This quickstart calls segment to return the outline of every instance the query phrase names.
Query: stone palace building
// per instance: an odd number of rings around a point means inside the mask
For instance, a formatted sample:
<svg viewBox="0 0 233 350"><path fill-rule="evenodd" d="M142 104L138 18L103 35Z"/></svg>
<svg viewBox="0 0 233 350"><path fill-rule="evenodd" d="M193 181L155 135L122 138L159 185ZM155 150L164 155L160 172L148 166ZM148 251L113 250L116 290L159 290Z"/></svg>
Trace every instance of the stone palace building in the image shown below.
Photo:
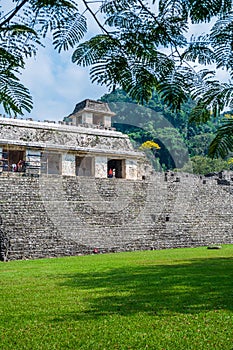
<svg viewBox="0 0 233 350"><path fill-rule="evenodd" d="M21 160L25 161L25 170L28 175L43 175L92 176L98 178L106 178L111 170L116 178L133 179L141 179L144 174L142 166L144 155L134 150L128 136L116 131L111 126L112 118L115 114L110 110L108 104L87 99L76 105L74 111L63 121L58 122L46 121L41 122L37 121L0 117L0 156L0 172L11 171L13 166Z"/></svg>

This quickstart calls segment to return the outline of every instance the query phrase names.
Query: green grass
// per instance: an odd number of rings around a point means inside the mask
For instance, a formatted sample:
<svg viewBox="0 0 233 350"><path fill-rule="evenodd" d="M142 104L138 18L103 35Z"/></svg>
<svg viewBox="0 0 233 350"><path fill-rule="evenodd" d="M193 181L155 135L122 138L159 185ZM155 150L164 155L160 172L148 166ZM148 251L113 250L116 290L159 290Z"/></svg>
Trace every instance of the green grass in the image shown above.
<svg viewBox="0 0 233 350"><path fill-rule="evenodd" d="M0 264L0 350L74 349L107 350L115 349L192 350L216 349L233 350L233 245L228 245L219 250L209 250L205 248L181 249L113 254L74 257L28 261L14 261Z"/></svg>

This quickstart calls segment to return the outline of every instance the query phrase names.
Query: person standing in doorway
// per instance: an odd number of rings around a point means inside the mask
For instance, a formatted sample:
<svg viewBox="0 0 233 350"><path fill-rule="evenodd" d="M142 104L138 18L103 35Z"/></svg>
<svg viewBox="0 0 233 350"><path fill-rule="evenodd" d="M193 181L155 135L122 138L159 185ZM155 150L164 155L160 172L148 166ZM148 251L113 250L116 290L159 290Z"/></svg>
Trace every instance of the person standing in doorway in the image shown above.
<svg viewBox="0 0 233 350"><path fill-rule="evenodd" d="M113 176L113 170L111 167L108 172L108 178L112 178Z"/></svg>

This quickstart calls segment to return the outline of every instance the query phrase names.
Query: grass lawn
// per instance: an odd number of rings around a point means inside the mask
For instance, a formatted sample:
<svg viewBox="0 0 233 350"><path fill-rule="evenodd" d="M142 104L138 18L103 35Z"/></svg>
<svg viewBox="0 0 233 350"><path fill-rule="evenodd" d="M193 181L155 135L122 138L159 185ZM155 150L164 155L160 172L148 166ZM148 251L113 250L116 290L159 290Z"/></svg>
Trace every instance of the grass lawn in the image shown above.
<svg viewBox="0 0 233 350"><path fill-rule="evenodd" d="M190 350L203 350L208 349L233 350L233 245L225 245L221 250L208 250L204 247L191 249L180 249L86 256L26 261L14 261L0 264L0 350L74 349L107 350L117 349Z"/></svg>

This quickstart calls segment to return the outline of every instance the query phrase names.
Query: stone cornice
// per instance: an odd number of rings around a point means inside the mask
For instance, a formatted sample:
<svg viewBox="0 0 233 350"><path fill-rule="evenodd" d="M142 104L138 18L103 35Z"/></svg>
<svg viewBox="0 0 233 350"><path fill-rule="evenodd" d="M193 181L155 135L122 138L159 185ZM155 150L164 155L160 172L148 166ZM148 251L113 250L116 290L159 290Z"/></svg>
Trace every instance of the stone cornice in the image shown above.
<svg viewBox="0 0 233 350"><path fill-rule="evenodd" d="M7 145L19 146L23 146L27 148L35 148L39 150L48 150L52 151L69 152L79 152L100 155L111 155L128 157L135 158L145 158L145 154L141 152L134 151L130 151L118 150L117 151L109 149L101 149L88 147L68 146L64 145L39 142L28 142L19 140L5 139L1 139L0 142L0 146Z"/></svg>
<svg viewBox="0 0 233 350"><path fill-rule="evenodd" d="M72 133L84 134L102 136L108 136L116 138L128 138L128 136L121 133L113 130L97 129L98 128L85 127L69 125L59 124L55 124L52 122L43 122L24 120L5 118L0 117L0 125L9 125L19 127L38 129L50 130L57 131Z"/></svg>

